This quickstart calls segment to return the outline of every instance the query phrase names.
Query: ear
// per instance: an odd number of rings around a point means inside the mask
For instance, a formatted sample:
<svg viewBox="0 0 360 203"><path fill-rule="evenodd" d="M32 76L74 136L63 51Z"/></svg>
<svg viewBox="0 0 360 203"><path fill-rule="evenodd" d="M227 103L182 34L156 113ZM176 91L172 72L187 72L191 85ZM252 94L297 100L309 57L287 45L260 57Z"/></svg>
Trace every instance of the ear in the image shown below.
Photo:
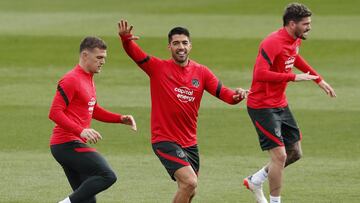
<svg viewBox="0 0 360 203"><path fill-rule="evenodd" d="M290 21L289 22L289 27L293 29L295 26L296 28L296 22L292 20Z"/></svg>
<svg viewBox="0 0 360 203"><path fill-rule="evenodd" d="M81 57L86 58L88 56L88 52L85 50L81 52Z"/></svg>

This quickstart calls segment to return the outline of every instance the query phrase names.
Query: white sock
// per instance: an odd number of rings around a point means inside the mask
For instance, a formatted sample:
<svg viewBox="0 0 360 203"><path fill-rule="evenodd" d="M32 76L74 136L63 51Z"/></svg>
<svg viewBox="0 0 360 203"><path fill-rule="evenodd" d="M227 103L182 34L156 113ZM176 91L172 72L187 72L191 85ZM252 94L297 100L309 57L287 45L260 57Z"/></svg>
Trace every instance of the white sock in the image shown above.
<svg viewBox="0 0 360 203"><path fill-rule="evenodd" d="M270 195L270 203L281 203L281 197L280 196L274 197Z"/></svg>
<svg viewBox="0 0 360 203"><path fill-rule="evenodd" d="M268 173L265 171L265 167L261 169L252 176L251 181L253 183L257 185L260 185L264 183L268 176Z"/></svg>
<svg viewBox="0 0 360 203"><path fill-rule="evenodd" d="M58 203L71 203L70 199L69 198L68 196L67 198L66 198L63 200Z"/></svg>

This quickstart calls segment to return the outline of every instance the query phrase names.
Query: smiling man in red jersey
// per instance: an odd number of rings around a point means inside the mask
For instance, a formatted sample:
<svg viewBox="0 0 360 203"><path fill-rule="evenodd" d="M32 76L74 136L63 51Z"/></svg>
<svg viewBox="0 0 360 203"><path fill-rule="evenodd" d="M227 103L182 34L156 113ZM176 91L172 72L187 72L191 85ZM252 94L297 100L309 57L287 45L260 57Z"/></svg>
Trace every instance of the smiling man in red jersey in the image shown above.
<svg viewBox="0 0 360 203"><path fill-rule="evenodd" d="M257 202L262 203L268 203L263 193L262 186L264 181L269 177L270 197L270 203L280 203L280 195L284 168L300 159L302 152L300 143L302 135L292 114L289 108L285 93L288 82L293 81L313 81L331 97L336 97L334 89L299 55L299 50L302 40L306 39L311 28L311 12L306 6L296 3L291 3L286 8L283 17L283 23L284 27L272 33L261 42L253 73L253 79L251 88L247 103L249 115L257 131L262 150L268 150L270 157L270 162L260 170L254 174L244 179L244 185L253 192ZM291 73L294 67L305 73L297 74Z"/></svg>
<svg viewBox="0 0 360 203"><path fill-rule="evenodd" d="M171 30L168 35L168 48L172 55L171 59L163 60L153 56L148 55L133 41L139 38L132 35L132 26L128 26L127 21L121 20L118 25L119 27L119 34L125 51L150 78L150 85L152 106L151 113L151 140L153 149L173 180L177 181L178 189L173 200L174 203L187 203L191 201L195 194L195 190L197 186L197 176L200 166L196 132L198 112L203 94L205 90L214 96L229 104L236 104L246 97L247 91L239 88L234 91L224 86L217 78L207 67L189 59L189 54L192 47L189 31L185 28L181 27L176 27Z"/></svg>
<svg viewBox="0 0 360 203"><path fill-rule="evenodd" d="M74 192L59 203L96 203L95 195L111 186L117 179L115 174L106 161L95 149L88 146L85 142L96 143L102 138L101 134L90 127L92 119L108 123L122 123L131 126L136 132L136 125L135 121L131 115L121 115L110 112L102 108L97 102L95 85L93 79L94 74L99 73L104 65L106 57L106 45L104 41L96 37L87 37L80 43L80 55L79 64L61 78L58 84L56 93L50 110L49 117L56 125L53 131L50 142L51 152L56 160L62 167Z"/></svg>

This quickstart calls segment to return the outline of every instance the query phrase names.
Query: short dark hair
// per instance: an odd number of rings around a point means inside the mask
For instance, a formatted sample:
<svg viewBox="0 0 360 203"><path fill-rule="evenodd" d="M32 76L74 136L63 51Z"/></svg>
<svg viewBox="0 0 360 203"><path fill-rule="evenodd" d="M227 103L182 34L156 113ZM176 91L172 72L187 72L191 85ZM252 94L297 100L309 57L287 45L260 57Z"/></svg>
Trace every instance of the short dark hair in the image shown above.
<svg viewBox="0 0 360 203"><path fill-rule="evenodd" d="M171 29L169 33L168 34L168 42L170 43L172 39L172 36L177 34L180 35L182 34L187 36L189 39L190 41L190 34L188 30L189 29L187 29L183 27L174 27L176 28Z"/></svg>
<svg viewBox="0 0 360 203"><path fill-rule="evenodd" d="M310 17L312 14L311 10L306 7L305 5L298 3L291 3L286 6L283 17L283 24L284 26L288 25L290 21L298 22L302 20L305 17Z"/></svg>
<svg viewBox="0 0 360 203"><path fill-rule="evenodd" d="M80 45L80 53L84 50L86 49L91 50L95 48L97 48L105 50L107 49L105 42L101 39L97 37L89 36L83 39Z"/></svg>

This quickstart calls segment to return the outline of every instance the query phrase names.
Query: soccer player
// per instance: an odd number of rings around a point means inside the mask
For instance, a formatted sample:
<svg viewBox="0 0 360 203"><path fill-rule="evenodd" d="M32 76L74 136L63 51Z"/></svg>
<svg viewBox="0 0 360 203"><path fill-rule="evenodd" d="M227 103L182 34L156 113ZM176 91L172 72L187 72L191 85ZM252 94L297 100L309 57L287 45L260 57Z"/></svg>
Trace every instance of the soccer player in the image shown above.
<svg viewBox="0 0 360 203"><path fill-rule="evenodd" d="M234 91L224 86L217 78L207 67L189 59L189 54L192 48L189 31L185 28L180 27L176 27L171 30L168 35L168 48L172 55L172 59L163 60L156 57L147 55L135 42L139 37L133 36L132 31L133 26L128 26L127 21L121 20L118 24L120 36L124 50L150 78L151 99L152 103L151 118L151 141L154 152L160 160L173 180L177 181L178 189L173 199L173 203L189 203L194 196L197 185L197 177L200 165L196 133L198 112L204 89L212 95L220 99L229 104L236 104L246 97L247 91L239 88Z"/></svg>
<svg viewBox="0 0 360 203"><path fill-rule="evenodd" d="M87 37L80 43L80 56L79 63L70 71L64 75L58 84L56 93L50 110L49 117L56 125L53 131L50 142L51 153L57 161L62 167L74 192L59 203L96 203L95 195L111 186L116 181L117 177L104 158L93 148L89 147L86 143L97 143L102 137L99 133L90 127L92 118L102 122L113 123L122 123L131 126L136 132L136 125L135 121L131 115L121 115L110 112L101 107L97 102L95 85L93 79L94 74L99 73L104 65L106 56L106 45L104 41L96 37Z"/></svg>
<svg viewBox="0 0 360 203"><path fill-rule="evenodd" d="M270 190L270 203L280 203L280 195L284 168L300 159L302 154L301 145L301 141L302 135L289 108L285 93L288 82L293 81L308 81L313 80L331 97L336 97L335 91L299 54L299 50L302 40L306 39L311 28L311 11L304 5L297 3L291 3L286 8L283 17L283 28L270 34L261 42L253 73L253 80L247 102L248 109L248 113L257 131L262 150L268 150L270 157L270 162L260 170L254 174L244 179L244 185L253 192L257 202L262 203L267 202L262 190L262 184L268 177ZM299 74L294 74L291 70L295 67L304 73Z"/></svg>

